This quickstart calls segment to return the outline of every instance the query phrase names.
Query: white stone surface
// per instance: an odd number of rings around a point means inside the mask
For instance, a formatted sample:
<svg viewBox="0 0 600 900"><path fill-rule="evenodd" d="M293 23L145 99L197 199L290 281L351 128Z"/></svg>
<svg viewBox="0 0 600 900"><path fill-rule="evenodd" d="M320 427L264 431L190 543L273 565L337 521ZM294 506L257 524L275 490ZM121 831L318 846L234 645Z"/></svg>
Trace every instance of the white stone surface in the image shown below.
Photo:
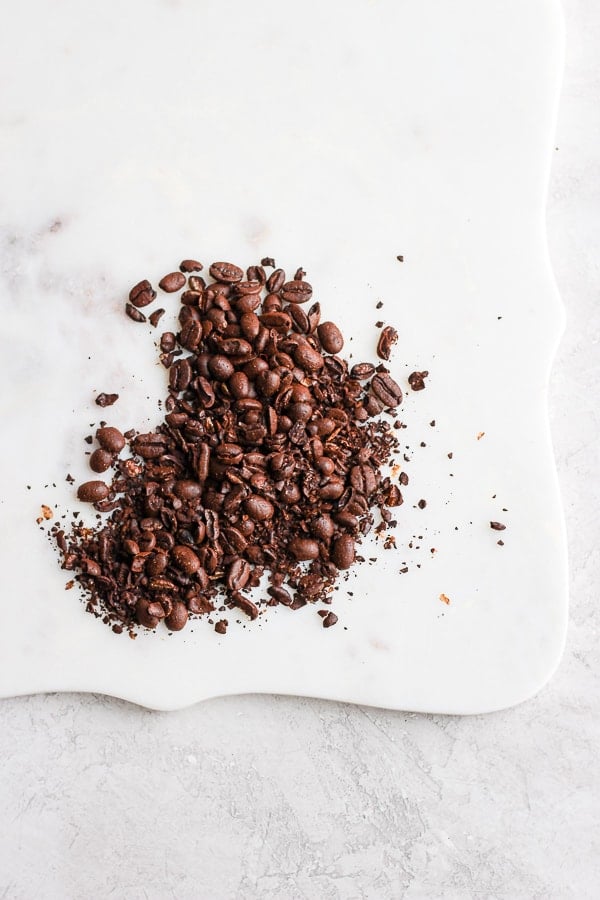
<svg viewBox="0 0 600 900"><path fill-rule="evenodd" d="M39 898L279 898L530 898L597 897L600 880L599 676L598 669L599 484L597 470L600 414L598 410L600 311L598 302L600 178L600 9L593 0L567 0L567 62L548 217L552 259L570 321L552 379L553 429L569 529L571 560L571 625L565 658L553 681L534 699L509 711L473 718L407 715L314 701L255 696L211 701L181 712L160 715L104 698L64 695L7 700L0 703L0 899Z"/></svg>

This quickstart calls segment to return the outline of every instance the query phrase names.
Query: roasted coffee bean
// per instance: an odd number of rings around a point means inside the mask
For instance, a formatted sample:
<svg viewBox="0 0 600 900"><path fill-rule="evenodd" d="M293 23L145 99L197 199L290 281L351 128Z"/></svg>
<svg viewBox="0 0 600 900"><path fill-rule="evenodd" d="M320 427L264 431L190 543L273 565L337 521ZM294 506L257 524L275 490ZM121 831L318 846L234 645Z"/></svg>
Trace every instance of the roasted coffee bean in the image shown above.
<svg viewBox="0 0 600 900"><path fill-rule="evenodd" d="M181 290L184 286L186 282L185 276L180 272L173 272L164 276L159 282L159 286L164 292L171 293Z"/></svg>
<svg viewBox="0 0 600 900"><path fill-rule="evenodd" d="M148 320L152 326L156 328L160 320L165 313L165 309L159 308L154 311L149 315Z"/></svg>
<svg viewBox="0 0 600 900"><path fill-rule="evenodd" d="M321 354L307 343L297 346L294 353L294 360L304 371L311 372L315 372L322 368L325 363Z"/></svg>
<svg viewBox="0 0 600 900"><path fill-rule="evenodd" d="M398 341L398 332L391 326L386 326L382 331L380 335L377 347L377 353L380 358L386 361L390 359L393 346Z"/></svg>
<svg viewBox="0 0 600 900"><path fill-rule="evenodd" d="M283 269L279 268L274 270L269 277L266 283L266 288L269 293L277 294L284 285L286 276Z"/></svg>
<svg viewBox="0 0 600 900"><path fill-rule="evenodd" d="M343 570L348 569L353 563L355 559L355 545L354 540L350 535L342 534L333 540L331 558L337 568Z"/></svg>
<svg viewBox="0 0 600 900"><path fill-rule="evenodd" d="M146 323L146 316L130 303L126 303L125 307L127 316L134 321L138 323Z"/></svg>
<svg viewBox="0 0 600 900"><path fill-rule="evenodd" d="M424 379L429 375L428 371L418 372L414 371L408 377L408 381L410 386L413 391L419 391L424 389L426 385Z"/></svg>
<svg viewBox="0 0 600 900"><path fill-rule="evenodd" d="M161 335L160 342L160 348L163 352L168 353L175 349L176 345L176 337L174 333L170 332L166 332Z"/></svg>
<svg viewBox="0 0 600 900"><path fill-rule="evenodd" d="M110 426L105 426L96 430L96 438L101 447L111 453L119 453L125 446L126 441L122 433L117 428Z"/></svg>
<svg viewBox="0 0 600 900"><path fill-rule="evenodd" d="M323 483L319 488L319 495L322 500L336 500L340 498L344 492L345 488L344 482L340 479L333 477Z"/></svg>
<svg viewBox="0 0 600 900"><path fill-rule="evenodd" d="M233 397L237 399L241 399L249 396L251 392L251 386L247 375L241 371L237 371L232 374L228 382L229 389Z"/></svg>
<svg viewBox="0 0 600 900"><path fill-rule="evenodd" d="M292 602L292 597L287 590L280 586L274 586L267 588L267 593L278 603L285 606L291 606Z"/></svg>
<svg viewBox="0 0 600 900"><path fill-rule="evenodd" d="M252 345L246 340L239 338L227 338L220 341L218 345L222 353L228 356L244 357L252 355Z"/></svg>
<svg viewBox="0 0 600 900"><path fill-rule="evenodd" d="M216 449L216 455L220 461L230 465L235 465L241 462L243 458L243 450L239 445L225 442L219 445Z"/></svg>
<svg viewBox="0 0 600 900"><path fill-rule="evenodd" d="M262 264L258 266L254 265L247 268L246 275L248 281L258 281L261 283L261 287L265 285L267 277L264 269Z"/></svg>
<svg viewBox="0 0 600 900"><path fill-rule="evenodd" d="M219 354L211 358L208 363L208 368L212 376L219 381L227 381L233 374L235 370L234 366L227 356Z"/></svg>
<svg viewBox="0 0 600 900"><path fill-rule="evenodd" d="M341 332L337 326L332 322L327 321L318 325L317 332L319 339L323 348L327 353L336 354L340 352L344 344L344 340Z"/></svg>
<svg viewBox="0 0 600 900"><path fill-rule="evenodd" d="M129 300L131 304L136 307L144 307L153 301L156 297L156 293L153 289L150 282L146 279L141 281L132 288L129 293Z"/></svg>
<svg viewBox="0 0 600 900"><path fill-rule="evenodd" d="M402 400L402 391L398 384L394 381L388 373L378 373L373 378L370 386L372 392L375 396L385 407L392 408L400 404Z"/></svg>
<svg viewBox="0 0 600 900"><path fill-rule="evenodd" d="M199 322L190 319L182 328L180 338L181 346L190 351L193 351L197 349L202 339L202 327Z"/></svg>
<svg viewBox="0 0 600 900"><path fill-rule="evenodd" d="M249 280L247 281L241 281L235 285L235 294L240 297L244 296L260 294L263 286L260 280Z"/></svg>
<svg viewBox="0 0 600 900"><path fill-rule="evenodd" d="M289 544L289 550L298 561L305 561L317 559L320 553L318 541L308 538L294 537Z"/></svg>
<svg viewBox="0 0 600 900"><path fill-rule="evenodd" d="M377 485L377 481L375 473L372 467L367 464L363 464L352 467L350 471L350 483L355 490L362 494L369 496L376 490Z"/></svg>
<svg viewBox="0 0 600 900"><path fill-rule="evenodd" d="M174 491L176 496L185 501L193 501L199 499L202 494L202 487L200 483L189 479L183 479L175 482Z"/></svg>
<svg viewBox="0 0 600 900"><path fill-rule="evenodd" d="M245 559L237 558L230 565L227 571L226 580L226 584L229 590L234 591L240 591L246 586L250 577L252 570L250 565Z"/></svg>
<svg viewBox="0 0 600 900"><path fill-rule="evenodd" d="M190 363L187 358L175 360L169 372L169 386L177 393L184 391L188 388L192 379L192 371Z"/></svg>
<svg viewBox="0 0 600 900"><path fill-rule="evenodd" d="M492 530L501 531L505 530L506 529L506 525L497 521L490 521L490 526Z"/></svg>
<svg viewBox="0 0 600 900"><path fill-rule="evenodd" d="M302 280L295 279L283 285L281 292L282 298L285 302L301 304L307 302L312 297L312 288L310 284Z"/></svg>
<svg viewBox="0 0 600 900"><path fill-rule="evenodd" d="M185 604L181 600L173 602L171 610L165 618L165 624L168 629L176 632L182 630L186 626L188 619L188 611Z"/></svg>
<svg viewBox="0 0 600 900"><path fill-rule="evenodd" d="M311 404L304 402L300 402L296 403L292 403L288 408L288 413L292 422L298 422L305 423L309 421L313 413L313 408Z"/></svg>
<svg viewBox="0 0 600 900"><path fill-rule="evenodd" d="M268 370L259 374L256 379L256 383L257 389L262 396L267 397L271 397L278 392L281 382L280 376L273 372Z"/></svg>
<svg viewBox="0 0 600 900"><path fill-rule="evenodd" d="M84 502L94 503L106 499L109 495L109 489L105 482L91 480L80 485L77 491L77 495L78 499Z"/></svg>
<svg viewBox="0 0 600 900"><path fill-rule="evenodd" d="M360 380L366 380L372 377L375 371L375 367L373 364L365 362L366 363L359 363L354 365L350 371L351 377Z"/></svg>
<svg viewBox="0 0 600 900"><path fill-rule="evenodd" d="M303 334L308 334L311 330L309 319L305 311L300 305L295 304L291 304L286 307L285 311L289 316L292 321L294 331Z"/></svg>
<svg viewBox="0 0 600 900"><path fill-rule="evenodd" d="M324 628L328 628L334 626L338 621L338 616L330 610L324 616L322 620L322 624Z"/></svg>
<svg viewBox="0 0 600 900"><path fill-rule="evenodd" d="M102 473L109 469L113 462L113 454L102 448L97 448L91 455L89 461L90 468L97 473Z"/></svg>
<svg viewBox="0 0 600 900"><path fill-rule="evenodd" d="M244 508L247 514L255 521L262 521L271 519L274 513L274 508L271 502L264 497L257 495L253 495L244 500Z"/></svg>
<svg viewBox="0 0 600 900"><path fill-rule="evenodd" d="M323 475L327 476L332 475L335 469L335 465L334 461L330 458L323 456L317 460L317 468Z"/></svg>
<svg viewBox="0 0 600 900"><path fill-rule="evenodd" d="M309 332L312 333L316 330L318 326L320 321L321 313L320 304L316 301L309 309L307 316L309 323Z"/></svg>
<svg viewBox="0 0 600 900"><path fill-rule="evenodd" d="M240 325L242 333L248 341L252 341L257 337L260 330L260 321L257 315L251 311L247 311L242 314L240 318Z"/></svg>
<svg viewBox="0 0 600 900"><path fill-rule="evenodd" d="M228 284L235 283L241 281L244 275L244 271L232 263L222 262L216 262L211 265L209 270L210 274L216 281Z"/></svg>
<svg viewBox="0 0 600 900"><path fill-rule="evenodd" d="M280 495L281 502L287 505L292 505L299 502L301 498L301 492L297 484L290 482L286 482L281 490Z"/></svg>
<svg viewBox="0 0 600 900"><path fill-rule="evenodd" d="M329 514L324 513L313 520L310 525L311 533L318 539L325 542L329 542L335 532L334 524Z"/></svg>
<svg viewBox="0 0 600 900"><path fill-rule="evenodd" d="M263 302L262 307L263 313L270 313L276 311L281 311L283 307L282 301L279 295L274 293L268 295Z"/></svg>
<svg viewBox="0 0 600 900"><path fill-rule="evenodd" d="M113 405L119 399L119 395L115 393L111 394L102 392L97 395L95 401L96 405L102 408L105 408Z"/></svg>
<svg viewBox="0 0 600 900"><path fill-rule="evenodd" d="M182 260L179 267L181 272L186 273L194 272L198 272L203 270L203 264L197 260L191 259Z"/></svg>
<svg viewBox="0 0 600 900"><path fill-rule="evenodd" d="M172 550L172 556L177 566L187 575L194 575L201 567L200 562L195 552L190 547L183 545L176 545Z"/></svg>

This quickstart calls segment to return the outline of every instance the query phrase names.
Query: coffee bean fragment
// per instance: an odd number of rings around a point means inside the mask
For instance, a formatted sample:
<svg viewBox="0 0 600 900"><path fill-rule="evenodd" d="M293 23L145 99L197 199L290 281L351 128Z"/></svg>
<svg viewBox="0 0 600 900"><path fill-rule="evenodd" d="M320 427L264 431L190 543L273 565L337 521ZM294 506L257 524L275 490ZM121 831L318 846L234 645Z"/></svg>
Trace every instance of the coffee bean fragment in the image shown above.
<svg viewBox="0 0 600 900"><path fill-rule="evenodd" d="M495 521L491 521L490 524L491 529L494 530L498 531L502 531L506 529L506 525L502 523Z"/></svg>
<svg viewBox="0 0 600 900"><path fill-rule="evenodd" d="M113 405L119 398L119 394L114 393L110 394L104 392L100 392L97 396L95 400L96 405L103 408Z"/></svg>
<svg viewBox="0 0 600 900"><path fill-rule="evenodd" d="M264 266L268 267L272 267L274 268L276 264L274 259L270 257L264 257L261 261L261 265Z"/></svg>
<svg viewBox="0 0 600 900"><path fill-rule="evenodd" d="M215 632L222 635L226 634L228 625L228 620L222 619L217 622L214 627Z"/></svg>
<svg viewBox="0 0 600 900"><path fill-rule="evenodd" d="M386 326L381 333L378 342L377 349L377 353L380 358L386 361L390 359L391 353L393 346L398 341L398 333L396 329L391 326Z"/></svg>
<svg viewBox="0 0 600 900"><path fill-rule="evenodd" d="M410 386L413 391L421 391L426 387L425 382L425 378L429 375L428 371L418 372L416 371L411 373L408 377L408 381Z"/></svg>
<svg viewBox="0 0 600 900"><path fill-rule="evenodd" d="M334 626L338 621L338 616L334 613L332 611L328 611L324 617L322 622L323 628L328 628Z"/></svg>
<svg viewBox="0 0 600 900"><path fill-rule="evenodd" d="M160 320L165 313L165 309L160 308L151 313L148 318L149 322L153 327L157 327Z"/></svg>
<svg viewBox="0 0 600 900"><path fill-rule="evenodd" d="M171 293L177 292L183 288L186 282L185 276L180 272L171 272L163 277L159 282L159 286L164 292Z"/></svg>
<svg viewBox="0 0 600 900"><path fill-rule="evenodd" d="M418 508L422 510L423 509L427 506L427 501L424 499L420 499L418 502Z"/></svg>
<svg viewBox="0 0 600 900"><path fill-rule="evenodd" d="M125 307L127 316L134 321L138 323L144 323L147 321L146 316L142 313L134 306L130 303L126 303Z"/></svg>
<svg viewBox="0 0 600 900"><path fill-rule="evenodd" d="M181 272L184 273L198 272L203 270L203 264L197 260L191 259L185 259L181 261L179 267Z"/></svg>

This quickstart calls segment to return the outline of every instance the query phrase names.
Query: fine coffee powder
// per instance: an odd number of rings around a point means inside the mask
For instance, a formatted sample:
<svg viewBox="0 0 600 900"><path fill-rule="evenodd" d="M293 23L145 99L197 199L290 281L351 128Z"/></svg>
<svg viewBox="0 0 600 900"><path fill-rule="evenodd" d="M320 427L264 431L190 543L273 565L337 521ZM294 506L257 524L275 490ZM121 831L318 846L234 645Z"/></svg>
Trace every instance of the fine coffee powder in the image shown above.
<svg viewBox="0 0 600 900"><path fill-rule="evenodd" d="M403 392L384 365L361 361L350 366L341 355L345 340L338 324L321 320L321 310L301 267L290 280L270 257L246 270L226 261L209 265L210 279L199 275L204 265L187 259L158 282L163 293L180 293L179 331L162 333L159 356L169 375L164 420L152 433L103 426L96 432L97 447L89 458L94 477L77 487L78 498L110 516L93 530L77 524L70 533L54 528L64 570L73 571L84 590L88 609L119 632L137 625L154 630L161 622L171 631L183 630L191 616L208 616L219 634L225 634L229 620L220 615L235 608L254 621L266 608L281 605L293 610L318 601L328 604L339 573L360 562L356 546L375 525L378 534L394 523L388 508L402 504L401 490L383 470L398 446L392 425ZM147 279L131 289L124 311L136 323L146 322L144 310L158 295ZM398 335L390 325L380 336L377 353L387 361ZM323 628L338 622L335 613L321 610ZM420 390L427 372L413 374L412 390ZM111 468L114 474L110 483L96 477ZM161 315L151 314L154 327Z"/></svg>

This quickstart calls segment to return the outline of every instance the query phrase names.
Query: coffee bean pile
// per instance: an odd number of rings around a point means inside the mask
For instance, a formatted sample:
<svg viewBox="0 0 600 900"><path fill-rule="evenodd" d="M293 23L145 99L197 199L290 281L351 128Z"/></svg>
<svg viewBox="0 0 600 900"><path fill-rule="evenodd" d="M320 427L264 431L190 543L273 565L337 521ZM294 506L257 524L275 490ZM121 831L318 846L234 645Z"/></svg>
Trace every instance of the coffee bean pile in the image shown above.
<svg viewBox="0 0 600 900"><path fill-rule="evenodd" d="M319 601L329 604L336 579L357 560L357 542L374 527L384 530L393 518L388 508L402 504L400 488L381 471L398 445L391 425L403 393L383 364L359 363L351 366L340 356L345 340L337 324L321 320L321 309L301 268L289 280L279 267L266 277L270 259L245 271L230 262L212 263L209 281L200 276L201 262L184 259L178 272L168 273L158 284L166 294L181 291L178 333L167 331L160 337L161 361L168 371L169 387L163 423L150 433L126 432L104 425L96 433L97 444L88 461L96 474L114 467L113 481L91 480L79 485L78 498L111 516L94 530L77 524L70 534L55 530L64 569L74 570L88 597L88 608L119 632L135 624L154 630L162 620L173 632L184 628L190 615L209 615L235 608L253 620L268 606L282 605L294 609ZM146 279L131 289L125 312L136 322L147 320L142 310L158 296ZM397 335L389 328L379 348L387 359ZM324 628L334 625L338 617L322 611ZM226 631L227 619L216 621L218 634ZM253 589L267 583L262 600ZM132 456L120 457L128 442Z"/></svg>

